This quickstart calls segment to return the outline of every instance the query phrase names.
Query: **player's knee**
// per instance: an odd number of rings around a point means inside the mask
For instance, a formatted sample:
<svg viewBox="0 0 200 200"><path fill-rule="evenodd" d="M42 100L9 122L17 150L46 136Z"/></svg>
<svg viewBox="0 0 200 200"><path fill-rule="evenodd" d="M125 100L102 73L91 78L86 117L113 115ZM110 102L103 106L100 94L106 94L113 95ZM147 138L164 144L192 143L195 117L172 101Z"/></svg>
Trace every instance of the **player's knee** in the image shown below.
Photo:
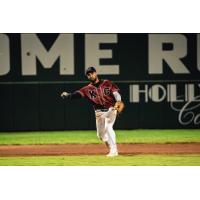
<svg viewBox="0 0 200 200"><path fill-rule="evenodd" d="M113 124L108 124L107 127L107 131L113 130Z"/></svg>

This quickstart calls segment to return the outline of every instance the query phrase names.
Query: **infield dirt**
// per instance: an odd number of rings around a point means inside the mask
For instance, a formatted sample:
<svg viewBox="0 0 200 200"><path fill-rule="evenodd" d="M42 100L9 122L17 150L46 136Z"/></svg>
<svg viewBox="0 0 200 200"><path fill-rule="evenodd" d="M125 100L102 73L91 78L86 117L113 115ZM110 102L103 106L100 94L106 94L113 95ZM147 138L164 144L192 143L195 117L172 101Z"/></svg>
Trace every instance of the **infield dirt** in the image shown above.
<svg viewBox="0 0 200 200"><path fill-rule="evenodd" d="M0 145L0 157L15 156L39 156L56 155L54 156L65 155L69 156L72 155L102 155L107 153L107 149L105 145L101 144L62 144L64 145L58 144L60 145ZM200 143L179 143L177 144L118 144L119 155L149 154L200 154Z"/></svg>

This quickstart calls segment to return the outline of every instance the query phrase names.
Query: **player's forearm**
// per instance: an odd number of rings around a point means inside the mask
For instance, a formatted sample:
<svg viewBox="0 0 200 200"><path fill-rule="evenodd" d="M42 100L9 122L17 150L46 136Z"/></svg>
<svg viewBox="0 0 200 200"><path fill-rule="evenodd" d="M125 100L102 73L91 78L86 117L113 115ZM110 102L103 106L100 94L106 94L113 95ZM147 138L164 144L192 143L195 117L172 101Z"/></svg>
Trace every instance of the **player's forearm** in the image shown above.
<svg viewBox="0 0 200 200"><path fill-rule="evenodd" d="M116 101L121 101L121 95L116 91L114 92L113 93L113 94L115 98Z"/></svg>
<svg viewBox="0 0 200 200"><path fill-rule="evenodd" d="M69 93L65 92L64 91L61 95L62 98L71 100L78 99L82 98L81 94L77 92Z"/></svg>
<svg viewBox="0 0 200 200"><path fill-rule="evenodd" d="M82 98L81 94L77 92L73 92L75 93L70 93L69 99L72 100L74 99L78 99Z"/></svg>

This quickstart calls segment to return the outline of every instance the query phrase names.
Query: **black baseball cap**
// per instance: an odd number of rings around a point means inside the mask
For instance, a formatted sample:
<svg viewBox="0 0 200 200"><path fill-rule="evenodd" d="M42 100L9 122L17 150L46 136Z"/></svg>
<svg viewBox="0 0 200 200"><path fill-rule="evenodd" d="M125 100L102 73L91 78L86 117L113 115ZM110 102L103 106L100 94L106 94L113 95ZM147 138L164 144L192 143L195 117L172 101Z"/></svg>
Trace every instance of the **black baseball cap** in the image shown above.
<svg viewBox="0 0 200 200"><path fill-rule="evenodd" d="M97 72L95 71L97 70L93 67L88 67L88 69L86 71L86 75L89 73Z"/></svg>

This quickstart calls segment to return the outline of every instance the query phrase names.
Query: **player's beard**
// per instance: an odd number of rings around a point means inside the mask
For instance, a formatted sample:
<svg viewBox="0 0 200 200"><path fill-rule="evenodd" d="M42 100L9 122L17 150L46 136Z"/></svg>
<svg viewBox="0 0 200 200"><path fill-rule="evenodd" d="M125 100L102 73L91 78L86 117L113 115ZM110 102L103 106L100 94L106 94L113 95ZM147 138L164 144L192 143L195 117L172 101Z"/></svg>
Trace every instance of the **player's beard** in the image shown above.
<svg viewBox="0 0 200 200"><path fill-rule="evenodd" d="M96 76L95 78L90 80L92 84L93 83L94 84L96 82L97 78Z"/></svg>

